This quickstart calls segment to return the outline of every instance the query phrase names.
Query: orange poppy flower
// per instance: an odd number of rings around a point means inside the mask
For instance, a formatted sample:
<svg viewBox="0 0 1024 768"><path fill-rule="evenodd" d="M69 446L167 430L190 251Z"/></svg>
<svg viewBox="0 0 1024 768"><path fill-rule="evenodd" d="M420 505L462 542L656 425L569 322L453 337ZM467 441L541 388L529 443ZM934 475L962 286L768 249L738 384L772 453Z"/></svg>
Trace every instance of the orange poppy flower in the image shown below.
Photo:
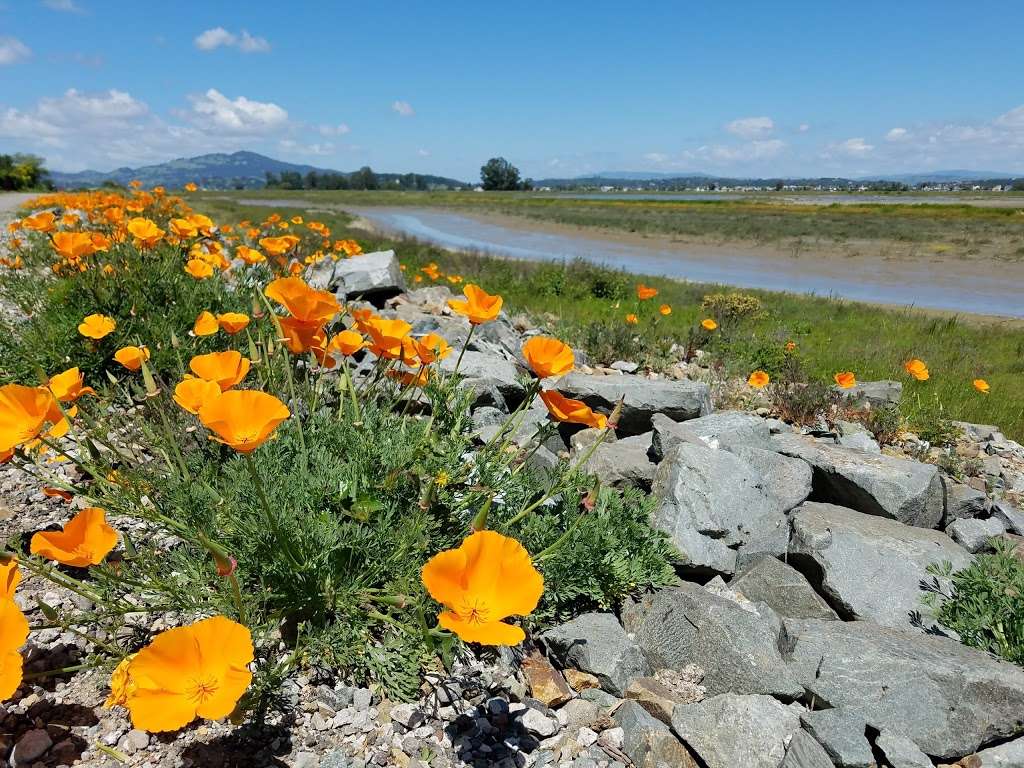
<svg viewBox="0 0 1024 768"><path fill-rule="evenodd" d="M250 319L248 315L240 313L231 312L219 314L216 319L219 325L226 333L233 335L242 331L248 326Z"/></svg>
<svg viewBox="0 0 1024 768"><path fill-rule="evenodd" d="M75 262L94 253L98 250L96 242L93 240L92 233L76 232L65 232L56 232L52 237L53 248L58 255L69 261Z"/></svg>
<svg viewBox="0 0 1024 768"><path fill-rule="evenodd" d="M289 410L278 398L264 392L249 390L231 390L208 402L201 408L198 415L204 425L216 434L212 439L229 446L241 453L250 453L264 443L271 435L280 423L290 416Z"/></svg>
<svg viewBox="0 0 1024 768"><path fill-rule="evenodd" d="M204 260L194 258L188 260L184 268L185 272L197 280L207 279L213 275L213 267Z"/></svg>
<svg viewBox="0 0 1024 768"><path fill-rule="evenodd" d="M355 325L362 333L368 333L369 323L371 319L375 317L375 314L371 308L357 308L350 310Z"/></svg>
<svg viewBox="0 0 1024 768"><path fill-rule="evenodd" d="M21 685L23 678L23 657L15 650L0 652L0 700L5 700L11 698Z"/></svg>
<svg viewBox="0 0 1024 768"><path fill-rule="evenodd" d="M194 226L201 235L209 236L214 226L214 222L208 217L204 215L196 213L191 213L186 217L188 222Z"/></svg>
<svg viewBox="0 0 1024 768"><path fill-rule="evenodd" d="M490 295L474 284L470 284L464 286L463 292L466 298L465 300L448 300L448 305L453 311L466 317L472 325L477 325L492 321L497 318L501 310L503 300L500 295Z"/></svg>
<svg viewBox="0 0 1024 768"><path fill-rule="evenodd" d="M22 228L38 232L44 233L53 231L56 227L56 217L52 212L44 211L24 218L21 223Z"/></svg>
<svg viewBox="0 0 1024 768"><path fill-rule="evenodd" d="M75 495L66 490L54 487L44 486L41 490L44 495L51 498L59 498L65 501L70 501Z"/></svg>
<svg viewBox="0 0 1024 768"><path fill-rule="evenodd" d="M710 318L706 318L701 322L701 326L708 331L713 331L717 329L718 325L716 321Z"/></svg>
<svg viewBox="0 0 1024 768"><path fill-rule="evenodd" d="M327 347L327 352L335 352L345 356L351 356L361 349L366 346L366 342L362 335L355 331L350 330L346 330L339 333L333 337Z"/></svg>
<svg viewBox="0 0 1024 768"><path fill-rule="evenodd" d="M972 384L975 389L979 392L983 394L990 394L990 386L985 379L978 378L973 380Z"/></svg>
<svg viewBox="0 0 1024 768"><path fill-rule="evenodd" d="M605 429L608 425L607 416L595 412L588 406L584 402L566 397L556 390L541 390L540 396L548 410L551 417L561 422L580 424L597 429Z"/></svg>
<svg viewBox="0 0 1024 768"><path fill-rule="evenodd" d="M37 437L47 422L59 423L63 418L54 396L47 388L29 387L16 384L0 385L0 453L5 453L22 444Z"/></svg>
<svg viewBox="0 0 1024 768"><path fill-rule="evenodd" d="M638 316L634 313L629 313L625 315L625 320L626 324L631 325L636 325L639 321Z"/></svg>
<svg viewBox="0 0 1024 768"><path fill-rule="evenodd" d="M272 256L278 257L283 256L292 250L300 242L299 238L292 235L283 235L285 236L269 237L262 238L258 241L261 248Z"/></svg>
<svg viewBox="0 0 1024 768"><path fill-rule="evenodd" d="M493 645L515 645L526 639L523 630L501 620L514 615L527 615L535 609L543 592L543 578L534 566L528 552L519 542L494 531L484 530L469 535L457 549L444 551L431 558L422 568L421 578L430 595L447 609L438 616L438 623L465 641Z"/></svg>
<svg viewBox="0 0 1024 768"><path fill-rule="evenodd" d="M662 304L659 308L659 313L664 316L671 315L672 311L672 307L667 304Z"/></svg>
<svg viewBox="0 0 1024 768"><path fill-rule="evenodd" d="M198 185L192 182L184 184L184 190L188 192L194 192L198 190Z"/></svg>
<svg viewBox="0 0 1024 768"><path fill-rule="evenodd" d="M73 402L87 394L96 394L93 388L84 386L84 377L76 366L53 376L49 379L48 386L54 397L63 403Z"/></svg>
<svg viewBox="0 0 1024 768"><path fill-rule="evenodd" d="M408 323L399 319L390 319L378 317L372 317L367 324L367 330L372 340L370 347L374 354L389 359L403 359L403 340L407 338L411 332L412 326Z"/></svg>
<svg viewBox="0 0 1024 768"><path fill-rule="evenodd" d="M335 295L327 291L313 289L300 278L295 277L277 278L267 285L264 292L267 297L281 304L298 321L310 324L324 325L340 312L340 306Z"/></svg>
<svg viewBox="0 0 1024 768"><path fill-rule="evenodd" d="M796 350L797 346L796 342L792 341L788 341L785 345L785 351L792 352Z"/></svg>
<svg viewBox="0 0 1024 768"><path fill-rule="evenodd" d="M199 378L217 383L221 390L225 391L241 382L249 372L250 366L250 360L244 357L236 349L227 351L210 353L193 357L190 362L189 367Z"/></svg>
<svg viewBox="0 0 1024 768"><path fill-rule="evenodd" d="M220 327L217 319L211 312L203 310L197 318L193 326L193 334L196 336L206 336L215 334Z"/></svg>
<svg viewBox="0 0 1024 768"><path fill-rule="evenodd" d="M7 598L13 598L16 589L21 579L16 557L0 557L0 599Z"/></svg>
<svg viewBox="0 0 1024 768"><path fill-rule="evenodd" d="M848 371L844 372L839 372L834 375L834 380L839 387L843 389L849 389L856 386L856 382L855 373Z"/></svg>
<svg viewBox="0 0 1024 768"><path fill-rule="evenodd" d="M195 238L198 234L198 229L194 224L186 219L180 218L170 220L169 224L171 232L177 237L183 239L188 239Z"/></svg>
<svg viewBox="0 0 1024 768"><path fill-rule="evenodd" d="M265 262L266 258L260 251L246 246L238 246L235 252L236 256L246 263L251 265Z"/></svg>
<svg viewBox="0 0 1024 768"><path fill-rule="evenodd" d="M146 218L140 217L129 220L127 227L128 232L133 235L136 246L142 248L151 248L158 244L165 234L165 231L161 229L152 221Z"/></svg>
<svg viewBox="0 0 1024 768"><path fill-rule="evenodd" d="M770 381L770 376L762 370L757 370L749 375L747 382L749 386L758 389L764 388Z"/></svg>
<svg viewBox="0 0 1024 768"><path fill-rule="evenodd" d="M95 340L101 340L115 330L116 326L116 321L110 317L100 314L93 314L88 316L78 325L79 334Z"/></svg>
<svg viewBox="0 0 1024 768"><path fill-rule="evenodd" d="M106 523L104 510L97 507L83 508L61 531L52 532L45 531L34 534L30 544L30 552L69 566L82 567L99 564L116 545L118 541L118 533Z"/></svg>
<svg viewBox="0 0 1024 768"><path fill-rule="evenodd" d="M147 347L127 346L118 350L114 356L115 360L130 371L138 371L144 361L150 359L150 353Z"/></svg>
<svg viewBox="0 0 1024 768"><path fill-rule="evenodd" d="M299 355L311 350L324 349L327 343L324 327L322 323L310 323L299 320L293 317L281 317L277 319L281 326L284 342L289 351L293 354Z"/></svg>
<svg viewBox="0 0 1024 768"><path fill-rule="evenodd" d="M918 381L924 381L930 379L930 374L926 364L920 360L915 358L906 362L904 365L906 372Z"/></svg>
<svg viewBox="0 0 1024 768"><path fill-rule="evenodd" d="M216 382L189 376L176 385L173 396L174 401L185 410L196 415L206 403L222 394L220 387Z"/></svg>
<svg viewBox="0 0 1024 768"><path fill-rule="evenodd" d="M654 297L658 294L658 290L652 287L647 286L641 283L636 286L636 293L639 300L643 301Z"/></svg>
<svg viewBox="0 0 1024 768"><path fill-rule="evenodd" d="M387 370L386 375L390 378L397 379L404 387L424 387L429 381L427 368L421 368L417 371L395 370Z"/></svg>
<svg viewBox="0 0 1024 768"><path fill-rule="evenodd" d="M424 365L428 365L437 361L443 360L451 354L452 349L445 339L436 333L430 333L419 338L413 339L413 342L416 354Z"/></svg>
<svg viewBox="0 0 1024 768"><path fill-rule="evenodd" d="M254 657L251 633L246 627L222 616L215 616L187 626L163 631L131 659L115 692L122 694L135 728L152 732L174 731L184 727L198 717L213 720L225 718L231 713L251 683L252 675L248 668Z"/></svg>
<svg viewBox="0 0 1024 768"><path fill-rule="evenodd" d="M573 350L561 341L555 338L544 336L534 336L527 340L522 349L522 353L530 367L537 376L541 378L564 375L572 371L574 367L575 361Z"/></svg>

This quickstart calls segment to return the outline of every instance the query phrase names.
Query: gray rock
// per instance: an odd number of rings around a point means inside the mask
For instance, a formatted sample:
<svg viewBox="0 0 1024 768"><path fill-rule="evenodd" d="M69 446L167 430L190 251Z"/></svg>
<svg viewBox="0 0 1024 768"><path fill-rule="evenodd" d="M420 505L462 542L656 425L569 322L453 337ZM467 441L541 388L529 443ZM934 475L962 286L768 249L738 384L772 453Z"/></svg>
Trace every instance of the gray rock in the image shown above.
<svg viewBox="0 0 1024 768"><path fill-rule="evenodd" d="M812 470L809 464L802 460L752 446L752 445L726 445L725 447L732 453L738 456L760 474L765 488L771 496L779 500L780 507L785 511L789 511L806 500L812 492Z"/></svg>
<svg viewBox="0 0 1024 768"><path fill-rule="evenodd" d="M822 746L811 736L801 729L794 734L780 768L834 768L834 764Z"/></svg>
<svg viewBox="0 0 1024 768"><path fill-rule="evenodd" d="M557 719L547 716L538 710L528 706L522 713L519 720L522 726L530 732L542 738L546 738L555 735L559 729L559 724Z"/></svg>
<svg viewBox="0 0 1024 768"><path fill-rule="evenodd" d="M515 364L504 358L496 355L480 352L466 351L459 366L459 374L469 380L485 381L494 386L509 404L517 404L522 401L525 395L525 389L518 379L519 372ZM458 354L452 354L440 362L441 369L447 372L453 372L458 361Z"/></svg>
<svg viewBox="0 0 1024 768"><path fill-rule="evenodd" d="M1024 513L1004 499L994 503L992 509L993 516L1003 521L1006 525L1008 531L1020 535L1024 535Z"/></svg>
<svg viewBox="0 0 1024 768"><path fill-rule="evenodd" d="M442 314L446 309L448 300L455 298L449 286L439 285L433 285L407 291L405 295L405 300L435 314Z"/></svg>
<svg viewBox="0 0 1024 768"><path fill-rule="evenodd" d="M838 617L828 604L814 589L801 573L787 564L771 556L762 556L749 563L729 582L728 587L754 602L764 602L782 617L801 618L838 619Z"/></svg>
<svg viewBox="0 0 1024 768"><path fill-rule="evenodd" d="M51 747L53 743L51 738L45 729L33 729L26 732L18 739L10 756L9 761L12 766L21 766L30 765L39 758Z"/></svg>
<svg viewBox="0 0 1024 768"><path fill-rule="evenodd" d="M856 405L868 406L875 408L898 404L901 400L902 386L900 382L889 380L861 382L849 389L835 388L846 401Z"/></svg>
<svg viewBox="0 0 1024 768"><path fill-rule="evenodd" d="M965 437L974 442L985 442L996 439L1001 433L999 427L992 425L975 424L966 422L953 421L953 424L964 432Z"/></svg>
<svg viewBox="0 0 1024 768"><path fill-rule="evenodd" d="M979 762L975 763L965 763L972 768L1024 768L1024 737L978 752L975 756Z"/></svg>
<svg viewBox="0 0 1024 768"><path fill-rule="evenodd" d="M946 529L946 534L970 553L977 553L990 548L990 539L1007 531L1005 521L997 517L983 518L956 519Z"/></svg>
<svg viewBox="0 0 1024 768"><path fill-rule="evenodd" d="M770 428L765 419L753 414L737 411L720 411L688 421L685 425L712 448L724 447L726 443L731 445L746 444L758 446L766 446L770 433Z"/></svg>
<svg viewBox="0 0 1024 768"><path fill-rule="evenodd" d="M871 622L849 622L785 619L788 671L803 684L809 699L857 711L875 730L890 729L903 733L929 755L951 761L975 751L982 745L1024 732L1024 670L950 639L880 626Z"/></svg>
<svg viewBox="0 0 1024 768"><path fill-rule="evenodd" d="M662 413L677 421L695 418L710 413L712 409L709 387L704 383L689 381L653 380L631 375L613 376L591 375L574 372L557 381L556 387L561 393L571 398L584 401L588 406L610 412L621 397L625 400L617 429L620 435L638 434L651 430L651 419L654 413Z"/></svg>
<svg viewBox="0 0 1024 768"><path fill-rule="evenodd" d="M397 294L405 289L405 283L398 259L393 250L363 254L334 262L334 268L328 284L325 287L335 290L340 298L366 297Z"/></svg>
<svg viewBox="0 0 1024 768"><path fill-rule="evenodd" d="M836 765L845 768L876 768L871 747L866 737L866 720L856 711L841 707L818 711L806 712L801 715L801 720L805 728L824 749Z"/></svg>
<svg viewBox="0 0 1024 768"><path fill-rule="evenodd" d="M562 668L573 667L596 676L605 690L619 697L623 696L632 679L650 674L652 670L637 644L627 634L614 615L607 613L587 613L548 631L540 637Z"/></svg>
<svg viewBox="0 0 1024 768"><path fill-rule="evenodd" d="M698 435L687 427L685 423L676 422L664 414L657 413L652 416L652 443L650 451L650 458L655 462L661 462L665 456L677 445L684 442L703 446L705 444Z"/></svg>
<svg viewBox="0 0 1024 768"><path fill-rule="evenodd" d="M760 606L760 612L747 609L728 599L714 595L699 585L683 581L679 586L662 590L625 605L622 614L626 630L632 634L652 667L680 671L696 660L704 669L703 685L710 696L727 692L767 694L796 699L803 692L799 683L786 669L779 648L782 627L778 618L767 606Z"/></svg>
<svg viewBox="0 0 1024 768"><path fill-rule="evenodd" d="M937 468L933 465L884 455L878 455L821 442L814 442L792 435L779 435L772 438L773 447L781 453L803 459L813 467L814 498L837 504L865 513L894 519L907 524L927 528L936 528L943 518L943 491Z"/></svg>
<svg viewBox="0 0 1024 768"><path fill-rule="evenodd" d="M987 495L983 492L975 489L968 485L956 482L946 477L942 477L945 498L944 502L945 512L943 522L945 527L955 520L973 518L984 514L987 510Z"/></svg>
<svg viewBox="0 0 1024 768"><path fill-rule="evenodd" d="M585 469L600 478L604 484L616 486L624 484L630 484L649 489L657 467L648 459L649 439L645 442L628 436L620 440L610 442L606 441L596 448L588 460Z"/></svg>
<svg viewBox="0 0 1024 768"><path fill-rule="evenodd" d="M687 559L685 569L697 573L732 573L736 566L738 553L746 558L762 553L783 554L789 533L785 515L778 501L769 495L759 474L734 454L688 443L680 443L666 456L655 473L652 493L658 501L652 516L652 525L669 535L673 543Z"/></svg>
<svg viewBox="0 0 1024 768"><path fill-rule="evenodd" d="M622 750L632 761L636 768L661 768L666 765L675 768L698 768L696 764L684 745L677 739L668 726L654 718L636 702L626 700L613 713L614 722L623 729L623 741Z"/></svg>
<svg viewBox="0 0 1024 768"><path fill-rule="evenodd" d="M610 365L610 368L620 371L627 374L632 374L636 372L639 367L637 363L620 360L617 360Z"/></svg>
<svg viewBox="0 0 1024 768"><path fill-rule="evenodd" d="M892 768L932 768L932 762L911 740L901 733L888 729L883 729L875 739L875 745L885 756Z"/></svg>
<svg viewBox="0 0 1024 768"><path fill-rule="evenodd" d="M699 703L675 707L671 727L690 749L710 768L777 768L782 764L790 738L801 726L796 707L784 705L770 696L726 693Z"/></svg>
<svg viewBox="0 0 1024 768"><path fill-rule="evenodd" d="M870 453L882 453L879 445L867 432L859 432L847 435L845 434L838 437L838 442L841 446L858 450Z"/></svg>
<svg viewBox="0 0 1024 768"><path fill-rule="evenodd" d="M950 561L956 571L972 562L971 555L943 533L914 527L830 504L807 502L791 512L793 534L789 550L789 563L814 578L820 576L820 583L813 583L843 618L867 619L889 627L911 628L913 618L921 609L921 583L932 578L926 570L929 565Z"/></svg>

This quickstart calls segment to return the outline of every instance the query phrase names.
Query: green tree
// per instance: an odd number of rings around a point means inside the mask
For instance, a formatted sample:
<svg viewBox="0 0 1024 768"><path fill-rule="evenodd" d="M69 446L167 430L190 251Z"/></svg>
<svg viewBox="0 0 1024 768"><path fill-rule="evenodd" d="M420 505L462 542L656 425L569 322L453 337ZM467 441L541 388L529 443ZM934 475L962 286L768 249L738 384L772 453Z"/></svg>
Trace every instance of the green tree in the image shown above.
<svg viewBox="0 0 1024 768"><path fill-rule="evenodd" d="M376 175L369 166L364 166L352 174L350 179L351 187L355 189L374 190L379 188L379 182Z"/></svg>
<svg viewBox="0 0 1024 768"><path fill-rule="evenodd" d="M485 190L497 190L501 191L518 190L521 186L519 170L508 161L501 157L489 159L481 168L480 174L482 185Z"/></svg>
<svg viewBox="0 0 1024 768"><path fill-rule="evenodd" d="M0 158L0 190L6 191L28 189L49 186L43 158L28 154L16 154L10 155L2 154Z"/></svg>

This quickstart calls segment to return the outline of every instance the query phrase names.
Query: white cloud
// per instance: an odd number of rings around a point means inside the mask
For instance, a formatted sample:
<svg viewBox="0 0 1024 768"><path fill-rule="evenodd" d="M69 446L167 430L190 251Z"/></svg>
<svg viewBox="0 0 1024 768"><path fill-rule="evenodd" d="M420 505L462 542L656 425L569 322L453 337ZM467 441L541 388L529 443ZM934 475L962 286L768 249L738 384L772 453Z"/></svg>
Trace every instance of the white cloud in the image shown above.
<svg viewBox="0 0 1024 768"><path fill-rule="evenodd" d="M415 110L409 102L400 100L397 100L392 103L391 109L403 117L409 117L415 115Z"/></svg>
<svg viewBox="0 0 1024 768"><path fill-rule="evenodd" d="M809 131L811 127L808 123L801 123L798 128L799 133L805 133Z"/></svg>
<svg viewBox="0 0 1024 768"><path fill-rule="evenodd" d="M327 124L323 124L318 127L318 131L322 136L327 137L340 136L348 134L350 131L350 127L345 123L341 123L336 125Z"/></svg>
<svg viewBox="0 0 1024 768"><path fill-rule="evenodd" d="M774 122L770 117L764 116L735 119L724 127L728 132L746 139L752 139L759 138L768 134L774 130Z"/></svg>
<svg viewBox="0 0 1024 768"><path fill-rule="evenodd" d="M31 56L31 50L19 40L13 37L4 36L0 38L0 66L12 64L20 60L26 59Z"/></svg>
<svg viewBox="0 0 1024 768"><path fill-rule="evenodd" d="M1024 130L1024 105L1021 105L996 118L994 122L997 126L1013 131L1020 130Z"/></svg>
<svg viewBox="0 0 1024 768"><path fill-rule="evenodd" d="M863 137L854 137L841 142L834 147L838 152L852 156L863 156L869 154L874 149L873 145L867 143Z"/></svg>
<svg viewBox="0 0 1024 768"><path fill-rule="evenodd" d="M331 155L335 154L336 149L334 144L330 142L314 143L305 144L291 139L283 139L278 142L279 148L286 153L295 155L318 156Z"/></svg>
<svg viewBox="0 0 1024 768"><path fill-rule="evenodd" d="M667 162L669 160L669 156L663 153L653 152L643 154L643 158L653 163L660 164Z"/></svg>
<svg viewBox="0 0 1024 768"><path fill-rule="evenodd" d="M753 140L752 141L737 145L730 145L714 144L701 146L694 150L683 151L683 156L687 161L704 163L709 162L725 165L731 165L741 162L759 161L773 158L780 154L787 146L784 141L777 139Z"/></svg>
<svg viewBox="0 0 1024 768"><path fill-rule="evenodd" d="M888 131L885 137L888 142L896 142L903 141L909 138L909 133L907 129L900 127L895 127Z"/></svg>
<svg viewBox="0 0 1024 768"><path fill-rule="evenodd" d="M72 0L42 0L42 5L52 10L63 12L80 14L84 13L84 9L79 6Z"/></svg>
<svg viewBox="0 0 1024 768"><path fill-rule="evenodd" d="M428 150L421 148L420 148L417 153L420 157L430 157L432 153Z"/></svg>
<svg viewBox="0 0 1024 768"><path fill-rule="evenodd" d="M260 133L284 127L288 121L288 112L273 102L259 102L240 96L232 100L225 96L212 87L204 95L191 97L192 109L187 118L202 128L223 130L239 134Z"/></svg>
<svg viewBox="0 0 1024 768"><path fill-rule="evenodd" d="M221 47L233 47L245 53L265 53L270 51L271 47L266 38L253 36L244 28L238 35L219 26L203 31L194 40L195 47L203 51L211 51Z"/></svg>

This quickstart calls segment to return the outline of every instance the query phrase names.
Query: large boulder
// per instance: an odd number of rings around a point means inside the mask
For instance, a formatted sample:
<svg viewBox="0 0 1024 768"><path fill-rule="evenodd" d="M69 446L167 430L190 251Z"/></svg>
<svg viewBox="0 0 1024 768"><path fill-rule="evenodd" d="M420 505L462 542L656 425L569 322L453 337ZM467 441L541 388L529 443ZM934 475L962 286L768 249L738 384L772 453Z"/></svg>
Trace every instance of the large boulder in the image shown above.
<svg viewBox="0 0 1024 768"><path fill-rule="evenodd" d="M862 622L785 619L787 670L805 687L808 699L854 710L875 730L890 729L904 734L927 754L951 762L991 743L1024 733L1024 670L949 639Z"/></svg>
<svg viewBox="0 0 1024 768"><path fill-rule="evenodd" d="M603 689L621 698L633 679L651 674L651 668L639 647L628 635L614 615L607 613L587 613L548 631L541 636L541 640L562 668L572 667L596 676L601 683Z"/></svg>
<svg viewBox="0 0 1024 768"><path fill-rule="evenodd" d="M801 730L794 733L780 768L834 768L834 764L825 750L815 739L806 732Z"/></svg>
<svg viewBox="0 0 1024 768"><path fill-rule="evenodd" d="M636 768L662 768L667 765L676 768L699 768L686 748L672 732L668 726L655 718L635 701L627 700L616 708L612 716L616 725L623 729L623 741L622 750L630 759Z"/></svg>
<svg viewBox="0 0 1024 768"><path fill-rule="evenodd" d="M684 582L677 586L644 596L623 607L622 617L625 628L632 636L653 668L681 671L695 661L706 671L702 684L710 696L728 692L766 694L795 699L803 693L801 686L786 670L779 648L782 627L779 618L766 606L756 606L756 611L713 593L696 584Z"/></svg>
<svg viewBox="0 0 1024 768"><path fill-rule="evenodd" d="M789 549L789 562L806 573L841 616L851 619L867 619L889 627L910 628L921 610L922 582L931 580L926 568L948 561L958 570L972 562L972 556L943 533L905 525L898 522L829 504L808 502L791 512L793 533Z"/></svg>
<svg viewBox="0 0 1024 768"><path fill-rule="evenodd" d="M770 696L725 693L698 703L676 707L673 712L672 727L675 732L702 761L709 768L779 768L786 756L786 748L794 734L800 730L799 705L784 705Z"/></svg>
<svg viewBox="0 0 1024 768"><path fill-rule="evenodd" d="M871 746L866 737L867 722L861 714L855 710L843 707L806 712L801 715L801 721L806 729L824 749L836 765L845 768L876 768Z"/></svg>
<svg viewBox="0 0 1024 768"><path fill-rule="evenodd" d="M866 452L820 441L816 442L794 435L772 436L772 445L778 452L807 461L814 469L812 498L848 507L864 513L894 519L906 524L927 528L935 528L940 524L944 512L943 489L936 466L911 460Z"/></svg>
<svg viewBox="0 0 1024 768"><path fill-rule="evenodd" d="M986 514L988 501L985 493L965 484L959 483L942 476L944 495L944 504L945 512L943 520L944 527L956 520L973 518Z"/></svg>
<svg viewBox="0 0 1024 768"><path fill-rule="evenodd" d="M586 471L595 475L605 484L614 486L629 484L649 489L657 466L651 462L648 456L651 440L649 435L638 435L611 441L606 440L593 451L585 466Z"/></svg>
<svg viewBox="0 0 1024 768"><path fill-rule="evenodd" d="M854 406L877 408L899 404L902 393L902 383L890 380L860 382L853 387L848 389L836 388L841 397Z"/></svg>
<svg viewBox="0 0 1024 768"><path fill-rule="evenodd" d="M761 553L782 554L785 550L789 532L785 514L778 500L768 494L762 477L746 463L732 453L690 443L680 443L666 456L655 473L652 492L657 501L652 520L654 526L668 534L674 544L686 558L686 569L695 573L733 573L739 557L745 559Z"/></svg>
<svg viewBox="0 0 1024 768"><path fill-rule="evenodd" d="M650 457L656 463L661 462L679 443L689 443L703 446L707 444L694 432L687 427L686 423L677 422L663 414L655 413L652 417L652 442L650 450Z"/></svg>
<svg viewBox="0 0 1024 768"><path fill-rule="evenodd" d="M752 602L764 602L782 617L801 618L838 619L837 615L800 572L772 556L763 555L748 563L728 584L729 589L742 595Z"/></svg>
<svg viewBox="0 0 1024 768"><path fill-rule="evenodd" d="M769 494L778 499L781 507L785 511L789 511L806 500L812 492L812 469L807 462L757 447L753 445L731 444L723 447L743 460L759 473Z"/></svg>
<svg viewBox="0 0 1024 768"><path fill-rule="evenodd" d="M387 298L399 293L405 289L405 282L396 253L392 250L363 254L334 262L334 268L325 288L334 290L340 299L361 298L368 299Z"/></svg>
<svg viewBox="0 0 1024 768"><path fill-rule="evenodd" d="M447 372L453 372L458 363L458 374L471 381L479 379L494 382L509 406L514 407L520 403L525 396L525 390L519 379L519 371L515 364L500 356L482 352L466 351L459 362L457 353L451 354L440 362L441 369Z"/></svg>
<svg viewBox="0 0 1024 768"><path fill-rule="evenodd" d="M565 396L584 401L588 406L608 412L623 398L623 408L617 429L620 435L636 435L652 429L651 418L656 413L662 413L679 422L708 414L712 409L709 387L704 383L689 381L653 380L631 375L612 376L608 375L593 375L573 372L557 381L555 386Z"/></svg>
<svg viewBox="0 0 1024 768"><path fill-rule="evenodd" d="M1006 526L1003 520L997 517L983 518L957 519L947 526L946 533L958 544L971 553L977 553L990 548L990 540L1006 532Z"/></svg>
<svg viewBox="0 0 1024 768"><path fill-rule="evenodd" d="M719 411L687 421L686 426L712 448L722 447L726 444L734 445L739 444L766 445L770 435L770 426L765 419L754 414L737 411Z"/></svg>
<svg viewBox="0 0 1024 768"><path fill-rule="evenodd" d="M1017 739L988 749L983 750L972 756L963 765L967 768L1024 768L1024 738Z"/></svg>
<svg viewBox="0 0 1024 768"><path fill-rule="evenodd" d="M922 752L918 746L902 733L887 729L881 731L875 740L875 747L883 754L892 768L932 768L933 764L929 757Z"/></svg>

